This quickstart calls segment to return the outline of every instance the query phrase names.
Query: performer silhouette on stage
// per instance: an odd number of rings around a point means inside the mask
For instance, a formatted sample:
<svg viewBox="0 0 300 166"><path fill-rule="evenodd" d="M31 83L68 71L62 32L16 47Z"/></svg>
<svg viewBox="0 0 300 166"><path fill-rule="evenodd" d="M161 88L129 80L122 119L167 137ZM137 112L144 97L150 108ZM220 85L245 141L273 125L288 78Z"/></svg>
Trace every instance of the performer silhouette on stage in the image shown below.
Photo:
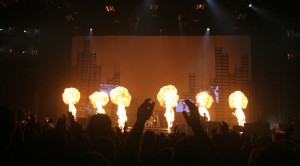
<svg viewBox="0 0 300 166"><path fill-rule="evenodd" d="M159 114L154 112L153 113L150 118L151 119L147 120L145 125L147 126L145 127L162 127L160 125Z"/></svg>
<svg viewBox="0 0 300 166"><path fill-rule="evenodd" d="M208 121L208 116L207 118L206 114L205 112L203 118L205 123L206 122Z"/></svg>
<svg viewBox="0 0 300 166"><path fill-rule="evenodd" d="M161 127L160 126L159 114L158 113L154 113L155 126L156 125L157 127Z"/></svg>

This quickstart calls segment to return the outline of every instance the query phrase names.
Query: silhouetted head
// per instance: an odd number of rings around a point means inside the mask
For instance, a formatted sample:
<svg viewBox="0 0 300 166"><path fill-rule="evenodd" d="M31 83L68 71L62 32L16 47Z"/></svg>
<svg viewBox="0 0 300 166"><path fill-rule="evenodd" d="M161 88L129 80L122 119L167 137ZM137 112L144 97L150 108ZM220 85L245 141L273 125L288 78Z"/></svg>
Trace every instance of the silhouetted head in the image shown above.
<svg viewBox="0 0 300 166"><path fill-rule="evenodd" d="M97 137L92 143L92 150L96 152L98 152L104 155L113 166L116 161L117 153L117 150L116 145L114 141L108 137Z"/></svg>
<svg viewBox="0 0 300 166"><path fill-rule="evenodd" d="M36 158L34 162L37 162L37 165L42 165L46 163L48 164L46 165L55 165L59 163L65 163L66 161L66 157L68 153L69 141L67 136L66 133L60 131L54 128L55 129L50 129L42 134L34 150L34 155Z"/></svg>
<svg viewBox="0 0 300 166"><path fill-rule="evenodd" d="M179 141L178 141L174 148L173 158L173 162L172 160L174 166L194 165L201 165L206 164L206 154L204 153L205 151L203 148L203 147L200 142L195 139L191 138L185 138Z"/></svg>
<svg viewBox="0 0 300 166"><path fill-rule="evenodd" d="M297 159L294 152L293 152L291 148L284 143L280 142L275 142L277 143L272 143L264 146L260 148L253 150L249 158L249 162L248 165L251 166L262 166L271 165L273 166L278 165L282 166L285 165L297 165L295 164L297 160Z"/></svg>
<svg viewBox="0 0 300 166"><path fill-rule="evenodd" d="M77 164L79 166L95 166L93 165L109 166L111 165L107 158L102 154L98 152L93 152L94 151L90 152L85 152L82 156L81 155Z"/></svg>
<svg viewBox="0 0 300 166"><path fill-rule="evenodd" d="M142 137L141 144L141 150L144 151L152 151L152 153L155 149L156 141L156 135L154 131L148 130L144 132Z"/></svg>
<svg viewBox="0 0 300 166"><path fill-rule="evenodd" d="M159 150L155 159L155 164L158 166L168 166L172 165L172 160L173 148L169 147L164 147L166 148L163 148Z"/></svg>
<svg viewBox="0 0 300 166"><path fill-rule="evenodd" d="M140 144L140 158L145 165L153 165L155 160L156 150L157 143L156 142L156 135L154 131L148 130L143 133L142 138Z"/></svg>
<svg viewBox="0 0 300 166"><path fill-rule="evenodd" d="M92 140L96 138L105 136L109 136L109 135L111 131L112 123L110 117L106 114L95 114L91 116L87 125L86 130L88 135Z"/></svg>

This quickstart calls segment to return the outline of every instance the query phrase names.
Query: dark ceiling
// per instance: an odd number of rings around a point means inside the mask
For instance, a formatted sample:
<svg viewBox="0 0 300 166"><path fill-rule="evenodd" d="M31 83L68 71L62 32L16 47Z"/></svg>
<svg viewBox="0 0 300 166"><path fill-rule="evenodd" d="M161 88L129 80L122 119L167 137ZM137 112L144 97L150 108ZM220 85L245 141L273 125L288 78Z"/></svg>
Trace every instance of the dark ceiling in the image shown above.
<svg viewBox="0 0 300 166"><path fill-rule="evenodd" d="M65 27L75 35L88 33L88 28L93 27L95 34L155 35L202 35L207 27L211 27L212 33L220 35L227 34L249 34L265 32L282 33L289 29L296 30L300 29L298 21L299 12L294 0L279 1L269 0L198 0L0 0L0 28L4 29L10 26L22 28L30 28L34 26L50 28L55 27ZM251 3L258 8L258 11L247 7ZM199 4L205 4L204 10L200 10Z"/></svg>

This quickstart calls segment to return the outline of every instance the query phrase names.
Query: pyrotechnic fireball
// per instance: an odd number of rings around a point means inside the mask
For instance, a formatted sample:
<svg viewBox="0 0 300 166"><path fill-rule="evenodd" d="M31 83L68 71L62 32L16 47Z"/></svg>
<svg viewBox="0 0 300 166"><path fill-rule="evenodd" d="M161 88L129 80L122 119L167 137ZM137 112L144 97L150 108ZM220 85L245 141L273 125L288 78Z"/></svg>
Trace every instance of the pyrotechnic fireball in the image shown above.
<svg viewBox="0 0 300 166"><path fill-rule="evenodd" d="M80 92L75 88L66 88L64 91L63 95L62 95L64 103L69 105L69 111L72 112L73 115L76 120L76 114L77 110L74 104L76 104L80 99Z"/></svg>
<svg viewBox="0 0 300 166"><path fill-rule="evenodd" d="M206 92L207 91L202 91L204 92L199 92L196 96L196 100L198 107L199 112L201 116L205 116L203 115L206 114L207 120L210 121L210 117L209 113L207 109L210 108L213 102L213 97Z"/></svg>
<svg viewBox="0 0 300 166"><path fill-rule="evenodd" d="M94 92L93 94L89 96L90 101L94 108L97 108L97 113L101 113L105 114L106 113L103 107L109 102L109 98L107 93L105 92Z"/></svg>
<svg viewBox="0 0 300 166"><path fill-rule="evenodd" d="M248 101L247 97L240 91L236 91L230 95L229 98L229 104L230 108L234 108L236 109L234 113L233 111L233 115L237 117L239 125L242 126L244 126L244 123L246 123L246 118L244 113L242 109L245 109L247 107Z"/></svg>
<svg viewBox="0 0 300 166"><path fill-rule="evenodd" d="M166 118L168 125L168 131L171 132L171 128L175 119L174 110L173 108L177 106L179 98L179 97L177 94L177 90L175 86L171 85L167 85L167 86L162 87L157 95L157 98L159 102L162 107L166 108L166 111L164 115Z"/></svg>
<svg viewBox="0 0 300 166"><path fill-rule="evenodd" d="M110 91L111 102L117 105L118 105L118 109L117 113L118 117L118 122L119 126L122 130L122 132L125 125L125 123L127 120L126 111L125 107L128 107L130 104L131 100L131 96L126 88L120 86L115 88Z"/></svg>

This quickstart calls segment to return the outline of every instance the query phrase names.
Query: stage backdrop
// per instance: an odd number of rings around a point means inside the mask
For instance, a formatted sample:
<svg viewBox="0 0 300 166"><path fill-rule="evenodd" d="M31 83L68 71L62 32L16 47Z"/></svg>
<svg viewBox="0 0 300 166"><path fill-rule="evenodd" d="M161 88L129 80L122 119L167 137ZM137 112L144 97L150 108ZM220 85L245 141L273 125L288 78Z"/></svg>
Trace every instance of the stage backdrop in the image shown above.
<svg viewBox="0 0 300 166"><path fill-rule="evenodd" d="M126 87L132 96L139 99L139 104L146 98L150 97L157 102L156 109L164 110L156 100L156 96L162 86L173 84L177 88L180 98L185 94L189 93L189 73L195 73L195 87L209 87L211 83L210 80L214 80L216 76L215 62L216 48L221 48L223 53L228 55L229 61L229 73L234 73L236 68L241 68L241 56L248 56L248 79L251 80L251 40L250 36L74 36L72 43L72 66L76 66L79 62L77 62L77 55L84 50L84 40L90 40L90 51L96 55L96 64L101 66L101 76L100 80L101 84L107 83L107 78L113 77L115 72L120 72L120 85Z"/></svg>

